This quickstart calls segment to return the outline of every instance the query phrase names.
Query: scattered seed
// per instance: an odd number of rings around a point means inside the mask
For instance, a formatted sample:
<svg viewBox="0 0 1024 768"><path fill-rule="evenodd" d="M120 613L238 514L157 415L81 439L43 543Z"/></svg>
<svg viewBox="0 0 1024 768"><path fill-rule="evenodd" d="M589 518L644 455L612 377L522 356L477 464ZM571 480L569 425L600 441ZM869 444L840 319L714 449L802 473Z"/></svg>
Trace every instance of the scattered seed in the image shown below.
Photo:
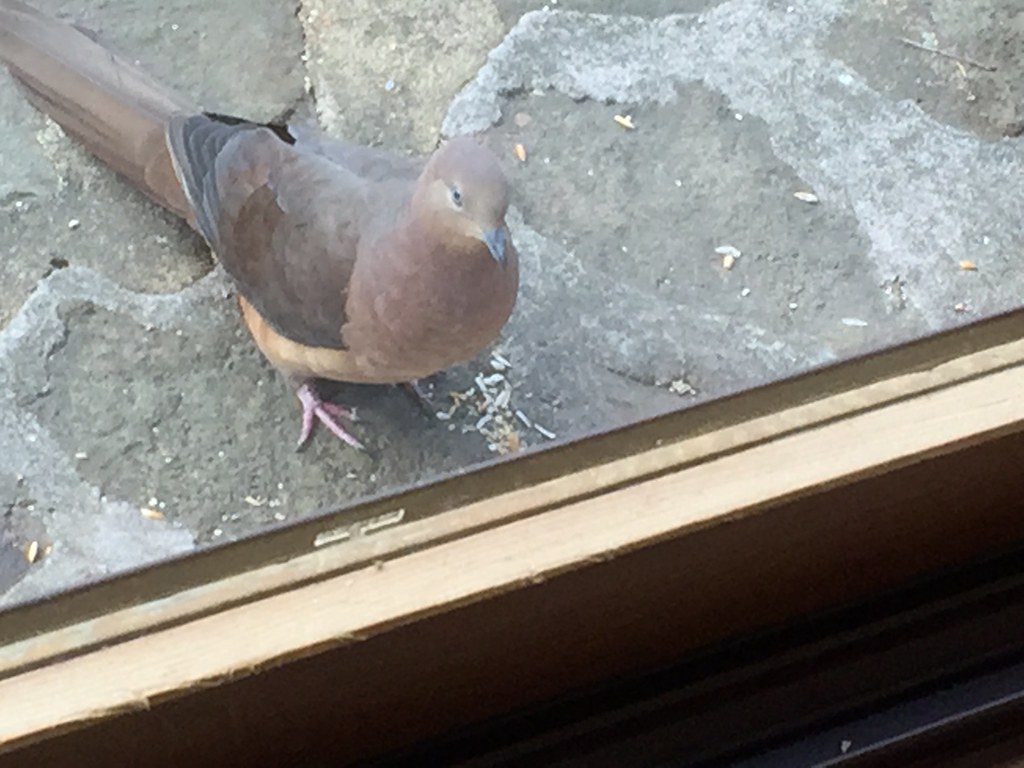
<svg viewBox="0 0 1024 768"><path fill-rule="evenodd" d="M443 411L437 411L434 416L439 420L443 421L447 421L451 419L451 414L447 412Z"/></svg>
<svg viewBox="0 0 1024 768"><path fill-rule="evenodd" d="M959 268L963 271L977 271L978 267L977 267L976 263L970 260L961 260L959 263Z"/></svg>
<svg viewBox="0 0 1024 768"><path fill-rule="evenodd" d="M79 451L74 454L74 458L78 460L83 460L87 458L87 453L83 451Z"/></svg>
<svg viewBox="0 0 1024 768"><path fill-rule="evenodd" d="M166 518L163 513L157 509L152 507L144 507L139 510L144 518L152 520L162 520Z"/></svg>
<svg viewBox="0 0 1024 768"><path fill-rule="evenodd" d="M498 353L492 353L491 368L497 371L503 371L511 368L511 364L508 360Z"/></svg>
<svg viewBox="0 0 1024 768"><path fill-rule="evenodd" d="M967 305L963 302L959 302L954 305L954 310L959 313L964 313L968 311Z"/></svg>
<svg viewBox="0 0 1024 768"><path fill-rule="evenodd" d="M723 269L727 270L731 270L735 264L736 260L732 254L725 254L722 258L722 265Z"/></svg>
<svg viewBox="0 0 1024 768"><path fill-rule="evenodd" d="M868 323L867 322L857 318L846 317L841 320L842 324L851 327L867 327Z"/></svg>
<svg viewBox="0 0 1024 768"><path fill-rule="evenodd" d="M277 513L274 513L274 519L280 522L281 521L285 521L286 517L283 513L279 512L275 512Z"/></svg>
<svg viewBox="0 0 1024 768"><path fill-rule="evenodd" d="M740 295L742 297L746 297L750 295L751 291L750 287L745 287L741 290Z"/></svg>
<svg viewBox="0 0 1024 768"><path fill-rule="evenodd" d="M805 191L798 191L792 194L796 199L809 204L815 204L819 202L819 198L814 193Z"/></svg>
<svg viewBox="0 0 1024 768"><path fill-rule="evenodd" d="M672 381L669 386L669 391L678 395L692 395L696 393L693 387L683 379L680 378Z"/></svg>
<svg viewBox="0 0 1024 768"><path fill-rule="evenodd" d="M34 563L38 556L39 552L39 545L38 541L32 541L28 546L25 553L26 560L30 563Z"/></svg>
<svg viewBox="0 0 1024 768"><path fill-rule="evenodd" d="M493 415L488 413L481 417L476 423L474 428L478 431L488 424L494 419Z"/></svg>
<svg viewBox="0 0 1024 768"><path fill-rule="evenodd" d="M635 124L634 124L630 115L622 115L616 114L613 119L621 126L629 130L635 129Z"/></svg>
<svg viewBox="0 0 1024 768"><path fill-rule="evenodd" d="M533 428L543 436L547 438L552 440L556 438L556 434L545 428L540 424L534 423Z"/></svg>
<svg viewBox="0 0 1024 768"><path fill-rule="evenodd" d="M525 162L527 158L527 154L524 145L520 143L516 143L514 146L514 152L517 158L521 162Z"/></svg>
<svg viewBox="0 0 1024 768"><path fill-rule="evenodd" d="M264 506L267 502L265 498L249 495L244 497L244 501L250 505L255 507L259 507Z"/></svg>
<svg viewBox="0 0 1024 768"><path fill-rule="evenodd" d="M532 428L533 425L530 419L520 410L515 410L515 416L528 428Z"/></svg>
<svg viewBox="0 0 1024 768"><path fill-rule="evenodd" d="M724 256L732 256L735 260L741 256L741 251L733 246L729 245L723 245L715 248L715 253Z"/></svg>
<svg viewBox="0 0 1024 768"><path fill-rule="evenodd" d="M494 404L497 409L505 409L509 404L511 396L511 389L506 388L499 393L495 399Z"/></svg>
<svg viewBox="0 0 1024 768"><path fill-rule="evenodd" d="M69 220L67 225L70 230L74 230L78 228L81 224L80 220L76 219Z"/></svg>

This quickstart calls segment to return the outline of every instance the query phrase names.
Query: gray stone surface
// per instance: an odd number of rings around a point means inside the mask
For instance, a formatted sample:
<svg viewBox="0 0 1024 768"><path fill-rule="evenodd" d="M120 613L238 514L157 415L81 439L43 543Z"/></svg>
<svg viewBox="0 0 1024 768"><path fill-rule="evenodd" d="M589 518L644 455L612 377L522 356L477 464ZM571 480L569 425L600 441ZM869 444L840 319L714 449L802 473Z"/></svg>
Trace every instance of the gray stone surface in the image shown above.
<svg viewBox="0 0 1024 768"><path fill-rule="evenodd" d="M309 0L303 3L300 15L305 31L309 75L321 124L330 131L364 143L381 144L397 149L431 151L437 144L439 126L451 95L475 75L490 49L500 42L504 31L499 14L490 0L438 0L413 4L402 0Z"/></svg>
<svg viewBox="0 0 1024 768"><path fill-rule="evenodd" d="M1020 134L1024 127L1024 81L1020 76L1024 50L1024 12L1004 0L974 0L969 3L924 3L913 0L870 0L861 4L857 13L839 19L827 37L826 50L856 70L870 86L890 99L912 101L938 120L992 139ZM894 37L901 37L968 58L959 64L953 59L908 48L894 56ZM971 60L986 67L972 66Z"/></svg>
<svg viewBox="0 0 1024 768"><path fill-rule="evenodd" d="M488 392L510 387L509 406L481 424L479 389L447 419L423 414L398 389L338 386L337 399L359 408L362 455L320 433L303 453L293 450L299 412L293 396L245 337L228 283L197 238L101 168L22 102L8 77L0 77L0 352L0 607L189 549L247 534L372 494L486 461L495 451L542 445L548 438L511 415L516 409L562 439L694 403L1019 305L1024 281L1017 263L1024 249L1024 144L1019 137L1024 76L1024 18L1013 0L931 0L764 2L760 0L559 0L476 0L470 3L379 3L306 0L300 3L86 2L48 2L43 6L79 20L162 78L218 109L266 118L296 110L339 134L404 150L429 149L442 134L481 133L503 160L516 189L510 223L524 263L521 301L496 349L513 364ZM495 370L486 356L441 375L433 387L436 409L447 416L450 392L467 392ZM741 254L727 271L717 250L727 245ZM923 51L900 41L901 36L960 58ZM618 125L614 116L631 116L633 131ZM813 204L793 196L813 191Z"/></svg>

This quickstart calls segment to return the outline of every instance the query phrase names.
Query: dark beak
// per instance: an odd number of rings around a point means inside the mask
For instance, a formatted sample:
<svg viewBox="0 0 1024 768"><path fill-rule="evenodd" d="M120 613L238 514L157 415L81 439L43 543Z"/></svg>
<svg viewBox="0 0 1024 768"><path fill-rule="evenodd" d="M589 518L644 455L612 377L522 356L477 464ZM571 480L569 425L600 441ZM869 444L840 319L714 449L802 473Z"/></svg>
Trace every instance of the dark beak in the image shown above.
<svg viewBox="0 0 1024 768"><path fill-rule="evenodd" d="M504 267L506 263L506 256L507 236L506 231L503 227L484 231L482 235L482 239L487 246L492 256L498 264Z"/></svg>

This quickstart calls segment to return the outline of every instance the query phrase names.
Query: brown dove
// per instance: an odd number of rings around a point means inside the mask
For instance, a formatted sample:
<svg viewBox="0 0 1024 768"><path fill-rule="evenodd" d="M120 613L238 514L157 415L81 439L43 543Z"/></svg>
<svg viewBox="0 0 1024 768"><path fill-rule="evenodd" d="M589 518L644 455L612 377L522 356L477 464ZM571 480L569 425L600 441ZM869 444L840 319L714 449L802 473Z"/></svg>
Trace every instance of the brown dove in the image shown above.
<svg viewBox="0 0 1024 768"><path fill-rule="evenodd" d="M316 379L364 383L410 383L475 356L497 337L512 312L518 289L518 258L505 222L510 188L495 157L472 138L452 138L427 158L410 158L333 139L307 128L267 124L206 112L95 41L91 34L44 15L17 0L0 0L0 57L34 105L154 201L182 217L205 238L237 288L242 316L260 350L296 387L302 407L301 446L318 420L349 445L361 447L339 421L353 418L351 412L319 397Z"/></svg>

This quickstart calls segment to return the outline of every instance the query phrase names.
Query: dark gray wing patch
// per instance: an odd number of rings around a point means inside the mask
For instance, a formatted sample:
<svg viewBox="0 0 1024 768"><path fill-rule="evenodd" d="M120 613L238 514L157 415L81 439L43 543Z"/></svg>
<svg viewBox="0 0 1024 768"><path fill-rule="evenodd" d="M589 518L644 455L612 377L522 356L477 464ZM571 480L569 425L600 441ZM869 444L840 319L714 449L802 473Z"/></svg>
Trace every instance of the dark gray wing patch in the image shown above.
<svg viewBox="0 0 1024 768"><path fill-rule="evenodd" d="M172 158L178 175L195 214L196 224L203 236L214 248L218 247L216 233L218 189L217 191L216 159L229 143L243 133L258 130L263 126L241 119L204 114L188 115L176 115L171 118L167 133Z"/></svg>

